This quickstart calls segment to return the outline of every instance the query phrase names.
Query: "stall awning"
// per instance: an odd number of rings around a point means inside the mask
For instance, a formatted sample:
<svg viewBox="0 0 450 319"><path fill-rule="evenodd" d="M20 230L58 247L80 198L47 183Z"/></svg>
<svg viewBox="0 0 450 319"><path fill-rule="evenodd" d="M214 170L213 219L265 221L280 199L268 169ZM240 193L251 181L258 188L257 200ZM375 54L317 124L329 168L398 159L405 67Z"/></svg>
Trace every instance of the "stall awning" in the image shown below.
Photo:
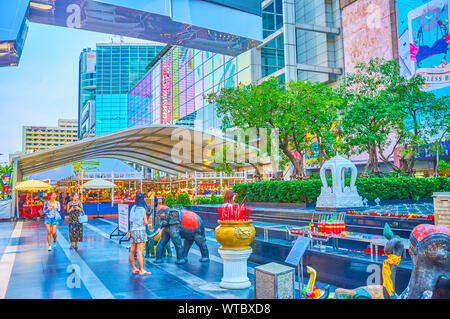
<svg viewBox="0 0 450 319"><path fill-rule="evenodd" d="M29 192L46 191L52 188L52 186L44 182L37 180L27 180L16 185L14 189L17 191Z"/></svg>
<svg viewBox="0 0 450 319"><path fill-rule="evenodd" d="M89 189L111 189L117 187L115 184L109 181L102 179L96 178L98 179L94 179L87 182L82 185L82 188Z"/></svg>
<svg viewBox="0 0 450 319"><path fill-rule="evenodd" d="M86 139L47 150L24 155L15 159L21 176L25 176L63 166L75 162L95 158L112 158L132 162L175 175L188 172L197 171L214 170L213 164L208 159L208 149L220 149L227 140L215 135L195 130L193 128L171 125L153 125L151 126L125 129L105 135ZM174 151L174 147L180 143L180 135L190 146L191 161L187 161L182 153ZM198 161L198 154L200 154L202 160Z"/></svg>

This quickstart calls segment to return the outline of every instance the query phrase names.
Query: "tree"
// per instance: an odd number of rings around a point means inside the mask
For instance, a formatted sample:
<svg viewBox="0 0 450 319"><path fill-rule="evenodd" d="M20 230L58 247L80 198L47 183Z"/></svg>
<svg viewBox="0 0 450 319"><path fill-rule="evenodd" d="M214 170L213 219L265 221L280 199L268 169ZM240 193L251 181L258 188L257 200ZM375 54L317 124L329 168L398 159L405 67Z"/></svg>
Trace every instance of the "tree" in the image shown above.
<svg viewBox="0 0 450 319"><path fill-rule="evenodd" d="M315 83L299 81L291 81L288 85L288 95L293 104L292 109L297 113L295 116L296 120L301 121L306 130L315 137L318 145L318 155L319 167L321 167L324 161L335 155L338 147L335 133L331 131L332 124L338 121L338 111L342 104L342 98L328 86L326 84L317 82ZM306 140L306 145L311 145L313 140Z"/></svg>
<svg viewBox="0 0 450 319"><path fill-rule="evenodd" d="M12 171L12 166L10 165L0 165L0 175L6 174L10 174Z"/></svg>
<svg viewBox="0 0 450 319"><path fill-rule="evenodd" d="M279 145L282 152L290 161L294 167L294 177L301 178L305 178L304 169L304 156L306 145L304 138L306 134L306 130L301 124L298 118L299 114L295 109L295 105L288 97L284 85L279 83L278 79L272 77L258 85L241 86L234 88L222 89L218 96L213 94L209 95L208 99L210 103L216 102L217 112L223 116L223 124L225 127L248 128L254 127L259 128L266 128L271 130L278 129ZM296 150L301 156L293 155ZM272 154L273 157L279 154Z"/></svg>
<svg viewBox="0 0 450 319"><path fill-rule="evenodd" d="M396 132L402 131L404 116L401 100L399 86L403 78L400 76L398 63L392 60L388 61L376 57L367 63L361 63L356 66L356 73L345 76L341 84L340 89L345 102L342 115L343 139L343 151L349 154L368 152L369 158L364 170L364 176L369 168L371 174L380 175L378 164L379 154L390 145L392 135Z"/></svg>

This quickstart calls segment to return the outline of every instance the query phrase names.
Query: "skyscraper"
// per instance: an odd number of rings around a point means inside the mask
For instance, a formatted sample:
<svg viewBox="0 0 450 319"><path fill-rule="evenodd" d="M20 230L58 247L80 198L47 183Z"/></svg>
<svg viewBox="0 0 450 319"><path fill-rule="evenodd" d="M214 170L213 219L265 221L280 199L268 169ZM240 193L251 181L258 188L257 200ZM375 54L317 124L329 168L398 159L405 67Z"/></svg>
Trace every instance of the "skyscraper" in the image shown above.
<svg viewBox="0 0 450 319"><path fill-rule="evenodd" d="M78 129L79 139L95 135L95 103L96 81L96 73L95 69L96 61L96 52L88 47L80 54L79 63L79 92L78 115Z"/></svg>
<svg viewBox="0 0 450 319"><path fill-rule="evenodd" d="M127 94L133 85L139 81L147 71L146 67L155 57L164 46L157 44L107 43L109 44L97 44L96 51L96 84L95 119L95 134L96 136L105 134L122 129L127 128Z"/></svg>

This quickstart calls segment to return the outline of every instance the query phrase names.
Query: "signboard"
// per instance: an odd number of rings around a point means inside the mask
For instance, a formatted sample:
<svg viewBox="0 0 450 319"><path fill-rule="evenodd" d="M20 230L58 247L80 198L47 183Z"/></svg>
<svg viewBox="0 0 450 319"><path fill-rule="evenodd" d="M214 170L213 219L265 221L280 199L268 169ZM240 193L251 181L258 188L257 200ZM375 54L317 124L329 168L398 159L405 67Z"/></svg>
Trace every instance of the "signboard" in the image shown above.
<svg viewBox="0 0 450 319"><path fill-rule="evenodd" d="M169 55L163 59L161 65L161 124L172 124L172 86L171 88L172 78L171 70L172 66L172 57L173 56Z"/></svg>
<svg viewBox="0 0 450 319"><path fill-rule="evenodd" d="M398 0L396 7L397 9L399 56L401 68L401 74L407 78L415 74L421 74L425 79L425 91L431 91L438 95L448 95L450 87L450 57L448 53L450 41L450 37L448 33L449 27L449 8L450 0L433 0L429 1L417 0Z"/></svg>
<svg viewBox="0 0 450 319"><path fill-rule="evenodd" d="M129 205L125 204L118 204L118 223L119 231L125 233L127 233L129 230Z"/></svg>
<svg viewBox="0 0 450 319"><path fill-rule="evenodd" d="M298 265L310 243L310 238L301 236L299 236L296 241L285 261L287 263L295 266L299 266Z"/></svg>

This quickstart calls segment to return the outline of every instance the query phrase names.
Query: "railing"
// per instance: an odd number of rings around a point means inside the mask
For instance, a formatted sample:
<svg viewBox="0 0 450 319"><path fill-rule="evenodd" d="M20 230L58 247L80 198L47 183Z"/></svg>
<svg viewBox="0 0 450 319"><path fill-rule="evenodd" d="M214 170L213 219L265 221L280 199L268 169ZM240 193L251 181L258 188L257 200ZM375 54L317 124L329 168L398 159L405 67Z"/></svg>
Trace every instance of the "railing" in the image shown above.
<svg viewBox="0 0 450 319"><path fill-rule="evenodd" d="M78 172L76 175L76 179L79 180L83 179L84 180L100 178L104 179L125 180L139 180L143 179L143 174L140 172Z"/></svg>
<svg viewBox="0 0 450 319"><path fill-rule="evenodd" d="M219 172L198 172L194 173L180 174L177 179L217 179L215 180L224 179L246 179L247 177L246 173L244 172L233 172L229 174L227 174Z"/></svg>

